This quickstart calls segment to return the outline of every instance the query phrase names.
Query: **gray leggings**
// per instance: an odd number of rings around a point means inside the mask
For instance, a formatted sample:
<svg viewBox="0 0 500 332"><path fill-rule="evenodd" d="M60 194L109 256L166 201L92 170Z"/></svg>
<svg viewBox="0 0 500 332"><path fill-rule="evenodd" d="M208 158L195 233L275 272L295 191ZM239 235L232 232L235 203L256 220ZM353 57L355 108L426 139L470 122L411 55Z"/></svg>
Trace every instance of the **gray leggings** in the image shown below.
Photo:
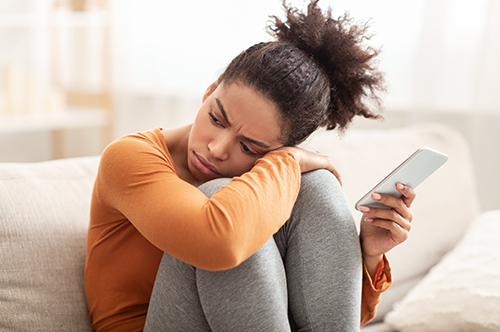
<svg viewBox="0 0 500 332"><path fill-rule="evenodd" d="M233 269L217 272L206 271L187 264L167 254L163 256L156 279L146 321L145 331L273 331L359 331L361 299L362 263L359 240L351 211L339 183L331 173L324 169L302 174L301 188L290 218L278 232L250 258ZM230 180L218 179L202 185L200 189L209 197Z"/></svg>

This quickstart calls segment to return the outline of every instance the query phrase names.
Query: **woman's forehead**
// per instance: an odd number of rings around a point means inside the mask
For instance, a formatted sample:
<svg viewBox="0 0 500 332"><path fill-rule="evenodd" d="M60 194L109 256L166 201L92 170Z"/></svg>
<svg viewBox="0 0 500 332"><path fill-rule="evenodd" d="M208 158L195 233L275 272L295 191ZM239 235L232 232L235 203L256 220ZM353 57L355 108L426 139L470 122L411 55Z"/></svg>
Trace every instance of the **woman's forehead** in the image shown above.
<svg viewBox="0 0 500 332"><path fill-rule="evenodd" d="M233 83L231 84L220 84L213 94L213 102L216 108L227 121L244 135L249 138L265 143L272 149L282 145L281 140L281 123L278 110L274 103L256 90L241 83Z"/></svg>

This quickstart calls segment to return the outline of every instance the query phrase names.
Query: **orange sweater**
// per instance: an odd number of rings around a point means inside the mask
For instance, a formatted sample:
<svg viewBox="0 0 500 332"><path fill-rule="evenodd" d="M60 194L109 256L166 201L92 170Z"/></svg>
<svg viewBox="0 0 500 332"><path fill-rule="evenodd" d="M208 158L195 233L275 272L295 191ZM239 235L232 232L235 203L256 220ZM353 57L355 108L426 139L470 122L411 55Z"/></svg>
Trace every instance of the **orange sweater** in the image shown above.
<svg viewBox="0 0 500 332"><path fill-rule="evenodd" d="M192 265L209 270L221 270L235 267L256 252L288 219L300 187L300 169L292 154L277 151L268 153L256 162L252 170L234 179L209 199L195 187L181 179L167 148L160 129L129 135L115 141L106 148L102 156L92 196L90 223L87 242L87 255L85 271L85 287L90 314L94 328L98 331L143 331L149 300L162 255L166 252ZM390 282L390 273L386 260L379 267L375 282L370 281L365 271L363 286L362 323L371 320L380 298L380 291L385 290Z"/></svg>

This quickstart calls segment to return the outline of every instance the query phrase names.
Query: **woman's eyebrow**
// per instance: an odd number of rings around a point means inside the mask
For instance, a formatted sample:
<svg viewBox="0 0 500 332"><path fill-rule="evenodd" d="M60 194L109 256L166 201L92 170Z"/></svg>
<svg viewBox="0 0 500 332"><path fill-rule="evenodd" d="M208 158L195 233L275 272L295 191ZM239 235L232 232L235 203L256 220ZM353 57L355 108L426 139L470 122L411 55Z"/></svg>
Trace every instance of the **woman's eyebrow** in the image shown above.
<svg viewBox="0 0 500 332"><path fill-rule="evenodd" d="M227 114L221 102L218 98L215 98L217 104L221 113L225 120L228 125L231 126L231 124L227 116Z"/></svg>
<svg viewBox="0 0 500 332"><path fill-rule="evenodd" d="M258 146L263 147L269 149L271 148L270 145L267 144L250 138L245 136L242 136L245 140L249 142Z"/></svg>
<svg viewBox="0 0 500 332"><path fill-rule="evenodd" d="M271 146L263 142L250 138L246 136L242 135L242 138L249 142L258 146L263 147L269 149L271 148ZM215 98L215 100L221 113L225 120L228 125L231 126L231 124L229 120L226 112L219 98Z"/></svg>

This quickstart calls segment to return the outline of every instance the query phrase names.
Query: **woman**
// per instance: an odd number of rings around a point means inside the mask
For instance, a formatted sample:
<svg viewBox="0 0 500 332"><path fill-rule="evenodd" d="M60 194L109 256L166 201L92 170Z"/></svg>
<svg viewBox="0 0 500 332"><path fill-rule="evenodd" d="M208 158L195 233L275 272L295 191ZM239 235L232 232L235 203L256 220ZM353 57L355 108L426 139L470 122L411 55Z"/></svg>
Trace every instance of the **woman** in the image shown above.
<svg viewBox="0 0 500 332"><path fill-rule="evenodd" d="M390 268L383 254L407 238L412 217L409 208L416 194L406 186L398 187L403 199L374 194L374 199L390 206L391 210L364 208L359 238L348 204L336 178L338 174L328 157L296 147L320 126L345 129L354 116L378 117L366 107L366 97L376 101L383 77L372 65L376 52L361 45L366 29L351 25L347 16L335 21L329 12L324 14L313 0L305 14L287 6L287 21L276 20L273 31L278 41L254 45L235 58L216 82L207 89L194 124L171 130L158 129L123 137L110 144L103 153L93 192L85 274L85 286L91 317L96 331L307 331L355 331L373 317L381 294L390 284Z"/></svg>

